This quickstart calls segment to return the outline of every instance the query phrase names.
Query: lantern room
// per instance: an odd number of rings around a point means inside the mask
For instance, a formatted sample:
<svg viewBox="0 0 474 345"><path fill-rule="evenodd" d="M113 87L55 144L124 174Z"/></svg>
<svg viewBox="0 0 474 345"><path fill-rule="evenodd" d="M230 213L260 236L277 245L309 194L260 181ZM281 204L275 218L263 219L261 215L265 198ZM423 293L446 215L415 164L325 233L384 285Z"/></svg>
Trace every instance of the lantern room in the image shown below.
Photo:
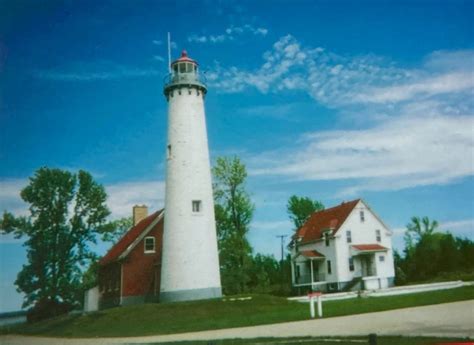
<svg viewBox="0 0 474 345"><path fill-rule="evenodd" d="M164 92L166 96L174 89L179 89L184 87L195 88L205 94L207 90L201 77L198 72L198 63L194 60L190 58L184 49L181 54L181 57L171 63L171 72L166 81L165 80Z"/></svg>
<svg viewBox="0 0 474 345"><path fill-rule="evenodd" d="M188 57L186 50L183 50L180 58L171 63L171 68L174 75L188 73L197 73L197 65L198 65L196 61Z"/></svg>

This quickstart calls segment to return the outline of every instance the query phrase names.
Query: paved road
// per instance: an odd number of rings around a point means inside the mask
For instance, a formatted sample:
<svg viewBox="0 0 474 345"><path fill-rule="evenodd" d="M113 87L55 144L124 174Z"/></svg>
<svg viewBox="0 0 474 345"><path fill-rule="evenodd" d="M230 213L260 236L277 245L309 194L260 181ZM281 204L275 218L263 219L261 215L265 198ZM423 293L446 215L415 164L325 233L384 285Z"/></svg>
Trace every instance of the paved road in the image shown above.
<svg viewBox="0 0 474 345"><path fill-rule="evenodd" d="M433 336L474 337L474 300L420 307L340 317L257 326L177 334L170 335L124 338L65 339L15 336L6 336L0 337L0 344L5 345L58 345L62 344L75 345L99 345L120 344L151 343L171 341L223 339L228 338L284 337L305 336L335 336L366 335L370 333L376 333L380 335Z"/></svg>

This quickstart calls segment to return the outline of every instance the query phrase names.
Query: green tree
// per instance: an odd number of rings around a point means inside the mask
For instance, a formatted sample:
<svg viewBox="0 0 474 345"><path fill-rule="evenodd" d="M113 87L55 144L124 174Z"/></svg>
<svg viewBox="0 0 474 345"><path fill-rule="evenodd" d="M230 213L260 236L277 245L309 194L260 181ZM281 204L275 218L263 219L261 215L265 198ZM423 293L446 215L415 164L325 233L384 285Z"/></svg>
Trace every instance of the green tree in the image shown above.
<svg viewBox="0 0 474 345"><path fill-rule="evenodd" d="M104 241L110 242L114 244L118 242L128 230L132 227L133 223L132 217L124 217L113 221L108 224L109 231L104 232L102 239Z"/></svg>
<svg viewBox="0 0 474 345"><path fill-rule="evenodd" d="M299 197L294 195L289 198L287 205L287 211L290 218L293 222L296 230L300 228L313 213L324 209L324 205L320 201L314 200L308 197Z"/></svg>
<svg viewBox="0 0 474 345"><path fill-rule="evenodd" d="M40 168L30 179L28 184L21 192L22 199L29 204L29 216L16 217L9 212L5 212L0 220L0 232L5 233L12 233L17 238L26 237L27 257L27 262L19 273L15 283L19 291L25 293L24 307L29 306L41 300L48 300L60 303L76 303L81 287L82 270L95 255L90 251L89 245L96 242L98 237L111 230L105 219L110 213L106 205L106 194L104 188L95 182L90 174L82 170L75 174L58 169Z"/></svg>
<svg viewBox="0 0 474 345"><path fill-rule="evenodd" d="M245 291L250 281L250 268L252 264L252 249L248 241L247 236L254 210L254 206L251 201L249 195L245 189L245 182L247 175L245 166L238 157L219 157L216 161L216 163L212 170L214 178L214 190L216 223L219 246L219 253L221 270L221 274L223 289L225 293L239 293Z"/></svg>
<svg viewBox="0 0 474 345"><path fill-rule="evenodd" d="M407 230L405 233L404 238L406 249L408 251L412 249L416 243L420 241L424 237L430 236L434 232L438 229L438 222L434 220L432 221L427 217L419 218L421 217L412 217L411 222L406 225Z"/></svg>

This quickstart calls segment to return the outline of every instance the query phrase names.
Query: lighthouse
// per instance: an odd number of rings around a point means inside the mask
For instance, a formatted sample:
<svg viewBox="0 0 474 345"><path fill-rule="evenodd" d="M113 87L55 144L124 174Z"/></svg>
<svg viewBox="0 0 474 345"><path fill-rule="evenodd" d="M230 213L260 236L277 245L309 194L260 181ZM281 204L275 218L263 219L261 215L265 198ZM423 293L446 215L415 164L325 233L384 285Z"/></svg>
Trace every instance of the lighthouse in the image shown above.
<svg viewBox="0 0 474 345"><path fill-rule="evenodd" d="M204 106L204 100L207 89L198 71L198 63L187 56L184 50L180 58L171 63L171 72L164 86L164 94L168 102L168 138L166 150L166 174L165 207L161 274L160 301L165 302L217 298L222 296L220 277L210 164Z"/></svg>

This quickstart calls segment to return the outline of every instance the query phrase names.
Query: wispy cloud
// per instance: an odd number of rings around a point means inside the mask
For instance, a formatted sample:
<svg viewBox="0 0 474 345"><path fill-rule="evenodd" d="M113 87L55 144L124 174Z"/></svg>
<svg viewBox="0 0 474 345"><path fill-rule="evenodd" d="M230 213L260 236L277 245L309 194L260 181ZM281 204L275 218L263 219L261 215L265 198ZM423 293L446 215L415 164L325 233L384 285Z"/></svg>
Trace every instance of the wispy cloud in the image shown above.
<svg viewBox="0 0 474 345"><path fill-rule="evenodd" d="M111 212L111 217L114 218L126 217L131 215L132 207L137 204L144 204L149 206L150 210L156 210L164 206L164 190L165 186L164 181L155 180L151 181L141 181L123 182L104 186L108 195L107 204ZM16 215L28 215L28 205L20 198L20 192L28 183L28 179L12 179L0 181L0 212L7 211L11 212Z"/></svg>
<svg viewBox="0 0 474 345"><path fill-rule="evenodd" d="M209 84L224 92L240 92L253 88L262 93L275 93L292 90L306 93L320 104L337 109L342 113L350 113L359 118L372 119L356 130L335 130L305 133L292 145L259 154L250 159L251 173L255 175L270 175L284 177L291 180L352 180L353 187L341 190L339 196L354 195L363 190L396 190L410 187L451 183L474 174L473 154L474 150L474 105L471 100L474 94L474 51L447 52L443 51L434 52L427 57L418 68L401 68L389 59L372 55L362 56L343 56L335 54L321 47L305 47L292 36L288 35L274 43L272 49L263 54L261 65L257 69L249 70L232 67L223 68L218 63L208 77ZM266 112L264 108L255 110L255 114ZM285 112L287 107L282 106L280 111Z"/></svg>
<svg viewBox="0 0 474 345"><path fill-rule="evenodd" d="M417 69L408 69L399 67L391 60L373 55L357 56L340 56L321 47L305 47L292 36L287 35L274 42L272 49L263 54L261 65L257 69L247 70L230 66L223 67L218 64L213 68L214 72L209 75L209 82L222 92L240 92L249 88L254 88L263 93L290 90L304 91L321 104L334 107L368 103L392 103L446 94L462 92L472 92L474 85L474 78L472 62L474 58L474 51L449 52L443 51L434 52L426 58L423 65Z"/></svg>
<svg viewBox="0 0 474 345"><path fill-rule="evenodd" d="M235 111L245 116L259 117L272 118L285 119L289 121L298 121L298 112L303 108L307 108L309 104L296 102L292 103L280 103L268 105L257 105L239 108Z"/></svg>
<svg viewBox="0 0 474 345"><path fill-rule="evenodd" d="M444 221L440 222L438 229L441 231L447 231L451 232L454 236L463 237L467 237L473 239L474 237L474 219L465 219L461 220L456 220ZM395 237L403 237L406 232L406 227L399 227L391 230Z"/></svg>
<svg viewBox="0 0 474 345"><path fill-rule="evenodd" d="M250 162L250 174L255 175L274 175L296 180L353 180L353 186L340 192L341 196L354 195L363 190L395 190L425 185L446 184L474 174L474 169L472 153L474 152L474 139L472 132L474 121L473 116L447 116L443 115L431 116L421 116L410 114L388 120L372 128L359 130L343 130L308 133L300 138L300 142L292 147L264 153L254 157Z"/></svg>
<svg viewBox="0 0 474 345"><path fill-rule="evenodd" d="M286 231L291 230L293 226L291 222L288 220L279 220L275 221L255 221L251 223L251 228L260 231L271 231L275 230Z"/></svg>
<svg viewBox="0 0 474 345"><path fill-rule="evenodd" d="M28 179L9 179L5 180L0 180L0 213L3 213L4 211L8 211L18 216L21 215L26 215L28 212L28 205L21 199L20 194L21 190L28 184Z"/></svg>
<svg viewBox="0 0 474 345"><path fill-rule="evenodd" d="M154 55L153 58L155 61L162 62L165 60L162 56L156 55Z"/></svg>
<svg viewBox="0 0 474 345"><path fill-rule="evenodd" d="M27 179L9 179L0 181L0 217L2 216L3 212L7 211L12 213L18 216L27 215L28 213L28 205L22 200L20 196L20 192L28 183ZM15 239L12 234L0 234L0 244L14 244L23 243L25 239Z"/></svg>
<svg viewBox="0 0 474 345"><path fill-rule="evenodd" d="M112 218L126 217L131 216L132 208L134 205L141 204L147 205L152 212L164 206L164 193L165 185L163 181L137 181L135 182L125 182L106 186L108 197L107 203L112 213Z"/></svg>
<svg viewBox="0 0 474 345"><path fill-rule="evenodd" d="M249 24L246 24L242 26L231 26L227 28L223 32L219 34L209 35L201 35L193 34L188 37L188 42L201 43L220 43L228 41L232 41L244 35L249 35L265 37L268 33L268 29L261 27L255 27Z"/></svg>
<svg viewBox="0 0 474 345"><path fill-rule="evenodd" d="M99 61L95 62L91 62L75 63L53 69L45 70L39 70L34 72L34 76L40 79L63 81L81 81L85 82L89 81L110 80L129 78L154 77L163 75L163 71L152 68L145 68L121 65L108 61Z"/></svg>

